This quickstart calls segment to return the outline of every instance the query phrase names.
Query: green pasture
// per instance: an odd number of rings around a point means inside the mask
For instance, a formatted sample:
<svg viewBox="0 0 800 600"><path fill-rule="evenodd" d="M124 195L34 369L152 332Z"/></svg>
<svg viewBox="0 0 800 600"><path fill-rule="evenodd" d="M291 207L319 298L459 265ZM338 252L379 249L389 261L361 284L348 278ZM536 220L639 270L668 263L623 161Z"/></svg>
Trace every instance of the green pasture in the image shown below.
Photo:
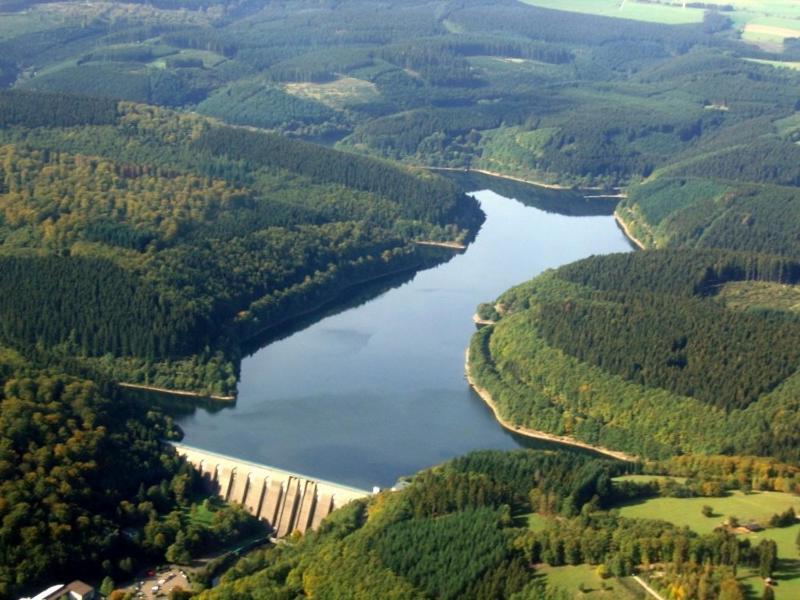
<svg viewBox="0 0 800 600"><path fill-rule="evenodd" d="M196 59L202 60L203 64L206 69L211 69L216 67L228 60L225 56L211 51L188 49L183 49L179 51L173 50L173 54L168 57L159 57L149 65L158 68L166 68L166 64L167 58Z"/></svg>
<svg viewBox="0 0 800 600"><path fill-rule="evenodd" d="M742 32L742 39L760 45L780 46L784 38L793 36L791 30L800 30L800 3L789 0L731 0L725 3L733 6L735 10L724 13L733 20L735 28ZM660 4L622 0L522 0L528 4L545 8L604 16L675 25L702 22L705 9L684 7L682 2L676 1L671 4Z"/></svg>
<svg viewBox="0 0 800 600"><path fill-rule="evenodd" d="M777 600L795 600L800 598L800 555L796 542L800 529L800 523L791 527L781 528L773 528L757 533L751 534L747 537L756 545L761 539L772 539L777 543L780 560L778 570L774 575L777 585L774 589ZM763 591L763 583L757 573L742 572L745 577L742 580L754 593L758 598Z"/></svg>
<svg viewBox="0 0 800 600"><path fill-rule="evenodd" d="M698 23L702 21L704 11L700 9L684 9L679 6L674 6L654 4L640 4L636 2L616 0L523 0L525 3L545 8L636 20L672 24Z"/></svg>
<svg viewBox="0 0 800 600"><path fill-rule="evenodd" d="M762 492L747 494L738 491L721 498L655 498L622 506L619 511L623 516L635 518L661 519L681 526L685 526L701 534L709 533L729 516L736 516L742 524L751 521L764 523L774 514L782 512L791 507L800 512L800 498L791 494L776 492ZM779 584L774 589L777 600L795 600L800 597L800 555L796 542L800 527L800 523L784 528L769 528L761 532L745 534L753 545L764 539L772 539L778 544L779 567L774 577ZM748 568L739 572L741 581L750 589L754 598L760 597L764 587L761 578ZM700 511L706 504L715 511L712 517L704 517Z"/></svg>
<svg viewBox="0 0 800 600"><path fill-rule="evenodd" d="M794 61L782 61L759 59L744 59L750 62L761 64L768 65L778 68L786 68L796 70L800 70L800 62Z"/></svg>
<svg viewBox="0 0 800 600"><path fill-rule="evenodd" d="M776 128L780 136L787 136L799 130L800 130L800 113L794 113L796 114L774 121L773 124Z"/></svg>
<svg viewBox="0 0 800 600"><path fill-rule="evenodd" d="M30 10L25 12L13 13L6 13L0 12L0 41L9 39L23 35L48 30L54 27L65 25L70 22L64 16L54 12L39 10Z"/></svg>
<svg viewBox="0 0 800 600"><path fill-rule="evenodd" d="M642 600L648 597L646 593L631 577L621 578L609 578L603 579L598 573L596 566L586 565L562 566L558 567L544 566L539 568L538 572L546 576L548 585L565 591L569 598L579 598L583 600Z"/></svg>
<svg viewBox="0 0 800 600"><path fill-rule="evenodd" d="M776 492L758 492L746 494L736 490L725 497L661 498L653 498L620 507L620 515L631 518L658 519L667 521L679 526L685 526L701 534L710 533L728 517L735 516L742 523L751 521L766 522L772 515L786 511L790 506L800 513L800 498L792 494ZM704 517L700 511L706 504L714 510L714 517Z"/></svg>

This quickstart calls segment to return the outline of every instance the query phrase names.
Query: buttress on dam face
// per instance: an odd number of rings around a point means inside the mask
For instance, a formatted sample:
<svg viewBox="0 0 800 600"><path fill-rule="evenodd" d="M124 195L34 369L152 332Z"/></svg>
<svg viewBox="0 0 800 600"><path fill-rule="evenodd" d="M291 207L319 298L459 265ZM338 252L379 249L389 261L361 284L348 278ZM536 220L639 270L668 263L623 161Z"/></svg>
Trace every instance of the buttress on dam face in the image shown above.
<svg viewBox="0 0 800 600"><path fill-rule="evenodd" d="M208 486L224 500L242 505L253 515L265 522L272 528L274 537L280 538L297 531L301 533L316 529L330 512L354 500L369 495L367 491L298 474L179 444L173 444L178 454L185 457L202 475Z"/></svg>

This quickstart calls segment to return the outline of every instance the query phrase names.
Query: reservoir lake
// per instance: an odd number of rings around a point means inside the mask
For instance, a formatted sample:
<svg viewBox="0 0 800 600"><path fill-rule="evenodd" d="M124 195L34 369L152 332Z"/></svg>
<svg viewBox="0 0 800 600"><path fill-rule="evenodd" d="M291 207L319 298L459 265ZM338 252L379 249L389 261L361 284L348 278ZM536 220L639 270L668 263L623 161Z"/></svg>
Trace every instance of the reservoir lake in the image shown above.
<svg viewBox="0 0 800 600"><path fill-rule="evenodd" d="M613 204L607 200L586 201L576 192L560 192L474 175L462 183L480 203L487 219L466 251L435 267L356 290L351 301L273 335L273 339L242 361L237 404L214 412L200 408L179 420L188 445L364 489L391 486L398 478L476 449L506 449L555 445L523 438L503 429L467 383L464 374L465 350L475 329L472 319L478 303L495 300L503 291L546 270L595 254L632 251L631 245L612 218Z"/></svg>

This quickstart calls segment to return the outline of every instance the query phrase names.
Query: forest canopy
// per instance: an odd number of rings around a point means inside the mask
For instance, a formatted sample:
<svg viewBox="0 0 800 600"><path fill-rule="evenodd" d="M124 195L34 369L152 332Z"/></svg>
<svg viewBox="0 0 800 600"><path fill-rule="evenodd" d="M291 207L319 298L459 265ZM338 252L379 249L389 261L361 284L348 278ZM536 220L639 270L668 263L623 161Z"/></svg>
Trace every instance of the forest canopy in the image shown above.
<svg viewBox="0 0 800 600"><path fill-rule="evenodd" d="M34 359L49 364L58 356L69 356L68 367L80 373L219 394L235 392L239 343L258 332L334 298L347 286L397 271L415 269L445 258L448 254L417 246L415 240L461 242L473 232L482 218L476 203L445 179L274 135L224 127L198 116L182 115L153 107L50 94L3 91L0 101L10 108L0 132L0 339Z"/></svg>
<svg viewBox="0 0 800 600"><path fill-rule="evenodd" d="M504 417L515 423L654 458L684 452L725 452L774 456L795 460L797 452L793 421L800 356L795 355L798 323L797 314L781 306L748 305L745 290L769 283L791 288L798 284L798 262L774 256L724 252L675 250L592 257L544 274L503 294L498 300L500 322L475 334L470 351L470 367L479 384L490 392ZM734 306L722 291L734 283L741 287Z"/></svg>
<svg viewBox="0 0 800 600"><path fill-rule="evenodd" d="M160 442L178 435L169 418L120 394L109 379L227 396L235 393L243 341L339 297L355 284L444 261L449 253L418 242L468 243L483 219L475 201L419 166L485 171L573 188L562 196L576 214L607 214L617 199L616 216L644 247L669 250L585 259L517 286L483 309L494 324L476 333L469 350L470 372L512 425L567 436L648 459L635 465L553 452L476 452L412 476L403 489L356 502L331 515L319 531L242 559L204 598L340 597L565 599L572 591L553 586L547 574L568 566L594 572L603 593L638 571L670 598L743 599L742 572L762 582L784 566L772 537L752 542L725 525L703 534L663 521L625 518L615 508L653 496L717 498L755 488L776 493L800 492L799 262L800 109L797 41L746 43L733 6L693 2L703 21L672 25L546 9L511 0L389 1L134 0L127 2L0 2L0 344L0 404L0 597L28 592L49 576L96 574L127 578L145 564L198 555L253 530L254 524L238 507L219 507L209 526L197 525L197 475ZM638 10L669 8L656 3L630 2ZM792 526L788 510L774 523ZM566 203L552 195L543 207Z"/></svg>

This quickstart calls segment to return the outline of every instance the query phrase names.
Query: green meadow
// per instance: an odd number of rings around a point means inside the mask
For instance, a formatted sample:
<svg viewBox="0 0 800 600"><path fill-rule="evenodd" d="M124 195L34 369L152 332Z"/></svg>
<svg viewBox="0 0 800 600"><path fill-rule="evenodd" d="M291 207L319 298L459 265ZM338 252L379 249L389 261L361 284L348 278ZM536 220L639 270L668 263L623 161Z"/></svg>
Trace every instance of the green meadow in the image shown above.
<svg viewBox="0 0 800 600"><path fill-rule="evenodd" d="M791 494L776 492L760 492L747 494L737 491L723 497L666 498L654 498L620 507L620 512L623 516L633 518L659 519L668 521L680 526L685 526L701 534L710 533L728 517L735 516L741 523L753 521L764 523L774 514L784 512L791 506L800 513L800 498ZM714 512L712 517L706 517L700 512L705 505L711 506Z"/></svg>
<svg viewBox="0 0 800 600"><path fill-rule="evenodd" d="M792 30L800 31L800 3L786 0L732 0L725 3L733 6L734 10L725 12L732 20L745 41L778 49L786 37L793 37ZM545 8L650 22L675 25L702 22L705 9L699 8L683 7L681 2L656 4L626 0L523 0L528 4Z"/></svg>
<svg viewBox="0 0 800 600"><path fill-rule="evenodd" d="M643 600L649 596L635 581L632 577L618 578L602 578L598 572L597 567L586 565L568 566L559 567L543 566L538 571L547 577L548 587L557 588L567 593L567 598L579 598L583 600Z"/></svg>
<svg viewBox="0 0 800 600"><path fill-rule="evenodd" d="M664 520L680 526L685 526L701 534L711 532L729 517L736 516L741 524L752 521L764 523L774 514L783 512L791 506L800 513L800 498L791 494L775 492L762 492L746 494L737 491L721 498L698 497L694 498L654 498L620 507L620 513L626 517ZM772 539L777 543L780 562L774 577L778 584L774 589L777 600L795 600L800 597L800 554L796 542L800 529L800 522L790 527L780 528L768 528L761 532L746 534L753 546L763 539ZM749 569L740 571L740 579L750 590L754 598L759 597L763 590L763 584L759 576ZM713 509L713 516L705 517L701 511L706 504Z"/></svg>
<svg viewBox="0 0 800 600"><path fill-rule="evenodd" d="M702 22L704 10L665 5L651 4L641 4L636 2L615 0L524 0L525 3L545 8L636 20L669 24L681 24Z"/></svg>

